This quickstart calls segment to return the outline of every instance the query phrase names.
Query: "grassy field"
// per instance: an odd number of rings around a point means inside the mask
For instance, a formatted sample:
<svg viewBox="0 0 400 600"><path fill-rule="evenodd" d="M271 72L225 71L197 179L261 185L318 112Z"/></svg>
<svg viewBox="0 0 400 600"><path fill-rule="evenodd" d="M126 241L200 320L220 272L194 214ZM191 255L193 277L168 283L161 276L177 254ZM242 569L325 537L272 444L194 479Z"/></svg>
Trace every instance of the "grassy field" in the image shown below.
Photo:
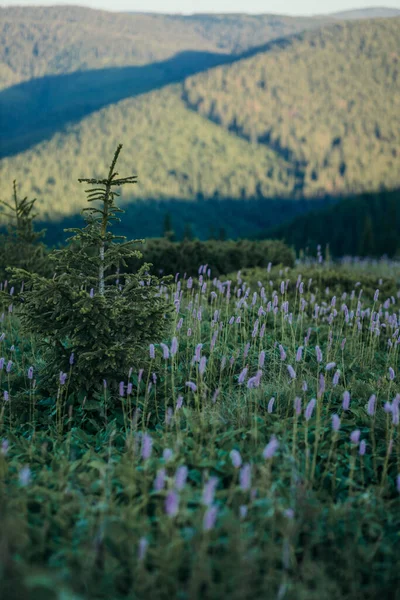
<svg viewBox="0 0 400 600"><path fill-rule="evenodd" d="M169 336L154 342L112 396L106 381L97 402L69 392L74 379L74 358L68 372L60 374L52 393L41 383L46 367L34 339L22 335L11 288L2 285L11 298L0 325L1 452L0 457L0 596L6 599L215 599L338 600L398 598L400 502L399 371L399 334L400 264L391 262L349 261L331 266L321 258L319 263L248 270L217 280L204 265L195 279L177 275L174 282L160 290L174 308L169 317Z"/></svg>

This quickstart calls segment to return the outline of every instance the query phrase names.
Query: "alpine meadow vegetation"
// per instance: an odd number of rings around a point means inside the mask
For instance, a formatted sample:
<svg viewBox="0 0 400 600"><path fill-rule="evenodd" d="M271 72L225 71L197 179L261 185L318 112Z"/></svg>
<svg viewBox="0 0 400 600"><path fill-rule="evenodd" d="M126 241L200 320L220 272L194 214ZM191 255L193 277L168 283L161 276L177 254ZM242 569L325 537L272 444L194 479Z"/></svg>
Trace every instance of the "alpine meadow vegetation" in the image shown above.
<svg viewBox="0 0 400 600"><path fill-rule="evenodd" d="M116 204L114 187L137 181L135 176L119 179L114 169L122 146L118 145L107 177L80 180L90 186L85 228L73 230L68 246L49 252L50 277L22 267L11 267L1 289L0 349L0 597L9 600L165 600L169 599L374 600L379 597L398 600L398 533L400 525L399 347L400 264L389 260L350 259L334 262L319 247L317 256L279 265L279 254L266 266L261 262L218 277L204 261L194 273L176 272L174 277L160 279L150 274L150 264L132 267L138 255L131 242L113 235L111 228L121 211Z"/></svg>

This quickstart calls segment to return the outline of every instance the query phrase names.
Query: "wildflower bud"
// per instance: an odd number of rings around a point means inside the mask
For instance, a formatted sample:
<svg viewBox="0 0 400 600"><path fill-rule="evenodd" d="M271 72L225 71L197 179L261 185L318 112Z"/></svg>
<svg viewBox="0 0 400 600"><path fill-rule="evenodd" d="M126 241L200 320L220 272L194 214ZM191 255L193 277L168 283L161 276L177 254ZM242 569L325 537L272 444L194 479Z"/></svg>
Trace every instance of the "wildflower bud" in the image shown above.
<svg viewBox="0 0 400 600"><path fill-rule="evenodd" d="M19 479L20 485L24 487L28 485L30 483L31 479L31 471L29 467L30 466L25 466L20 470L19 475Z"/></svg>
<svg viewBox="0 0 400 600"><path fill-rule="evenodd" d="M305 412L305 417L306 421L309 421L312 415L314 408L316 404L316 399L314 398L310 400L310 401L307 405Z"/></svg>
<svg viewBox="0 0 400 600"><path fill-rule="evenodd" d="M181 395L179 395L177 399L176 407L176 411L178 411L181 407L182 409L183 401L183 396Z"/></svg>
<svg viewBox="0 0 400 600"><path fill-rule="evenodd" d="M10 360L9 360L6 367L6 372L9 373L10 373L12 368L13 362Z"/></svg>
<svg viewBox="0 0 400 600"><path fill-rule="evenodd" d="M316 354L316 358L318 363L321 363L323 359L322 351L321 350L319 346L316 346L315 348Z"/></svg>
<svg viewBox="0 0 400 600"><path fill-rule="evenodd" d="M389 367L389 378L391 381L395 379L395 373L392 367Z"/></svg>
<svg viewBox="0 0 400 600"><path fill-rule="evenodd" d="M308 390L308 385L306 381L303 381L302 386L302 390L303 392L307 392Z"/></svg>
<svg viewBox="0 0 400 600"><path fill-rule="evenodd" d="M214 501L215 493L219 481L217 477L211 477L204 487L202 497L202 501L203 505L210 507Z"/></svg>
<svg viewBox="0 0 400 600"><path fill-rule="evenodd" d="M153 486L154 491L158 492L162 490L163 489L165 484L166 470L162 467L157 473Z"/></svg>
<svg viewBox="0 0 400 600"><path fill-rule="evenodd" d="M169 350L167 345L163 343L160 343L160 345L163 351L163 356L164 360L168 360L169 358Z"/></svg>
<svg viewBox="0 0 400 600"><path fill-rule="evenodd" d="M246 505L242 505L239 507L239 511L240 517L242 520L246 518L248 511L248 507Z"/></svg>
<svg viewBox="0 0 400 600"><path fill-rule="evenodd" d="M338 432L340 428L340 419L338 415L337 414L333 414L335 415L332 415L332 427L333 431Z"/></svg>
<svg viewBox="0 0 400 600"><path fill-rule="evenodd" d="M301 413L301 398L297 397L294 400L294 409L297 416L299 416Z"/></svg>
<svg viewBox="0 0 400 600"><path fill-rule="evenodd" d="M287 368L290 376L292 380L296 379L296 373L292 366L290 365L288 365Z"/></svg>
<svg viewBox="0 0 400 600"><path fill-rule="evenodd" d="M33 366L29 367L28 372L28 379L31 380L33 379L33 367L31 367Z"/></svg>
<svg viewBox="0 0 400 600"><path fill-rule="evenodd" d="M211 506L206 512L203 519L203 531L209 531L213 529L215 525L218 513L218 508L215 506Z"/></svg>
<svg viewBox="0 0 400 600"><path fill-rule="evenodd" d="M148 540L144 537L142 537L139 541L138 554L138 558L139 562L142 562L145 558L147 550L148 544Z"/></svg>
<svg viewBox="0 0 400 600"><path fill-rule="evenodd" d="M240 468L242 464L242 459L240 454L238 450L233 449L230 453L230 457L233 465L235 468Z"/></svg>
<svg viewBox="0 0 400 600"><path fill-rule="evenodd" d="M172 518L173 517L177 515L179 508L179 495L173 490L171 490L167 495L165 501L165 511L168 516Z"/></svg>
<svg viewBox="0 0 400 600"><path fill-rule="evenodd" d="M344 411L347 411L349 409L350 401L350 393L347 391L345 391L343 395L343 402L342 407Z"/></svg>
<svg viewBox="0 0 400 600"><path fill-rule="evenodd" d="M376 396L374 395L372 395L368 401L367 410L368 415L373 416L375 412L375 408Z"/></svg>
<svg viewBox="0 0 400 600"><path fill-rule="evenodd" d="M361 433L360 430L357 429L352 432L350 436L350 439L353 444L358 445Z"/></svg>
<svg viewBox="0 0 400 600"><path fill-rule="evenodd" d="M296 356L296 362L300 362L302 360L303 346L300 346L297 351Z"/></svg>
<svg viewBox="0 0 400 600"><path fill-rule="evenodd" d="M267 410L270 415L273 411L275 401L275 397L271 397L270 401L269 399Z"/></svg>
<svg viewBox="0 0 400 600"><path fill-rule="evenodd" d="M366 442L365 440L361 440L359 447L359 452L360 456L364 456L366 452Z"/></svg>
<svg viewBox="0 0 400 600"><path fill-rule="evenodd" d="M188 469L186 465L183 465L179 467L178 468L175 475L175 487L177 490L181 490L185 487L188 473Z"/></svg>
<svg viewBox="0 0 400 600"><path fill-rule="evenodd" d="M173 337L171 345L171 356L175 356L178 350L178 341L176 337Z"/></svg>
<svg viewBox="0 0 400 600"><path fill-rule="evenodd" d="M142 457L144 461L145 460L149 459L152 453L152 449L153 441L150 435L146 433L142 436L141 456Z"/></svg>
<svg viewBox="0 0 400 600"><path fill-rule="evenodd" d="M173 453L171 449L167 448L163 450L163 460L164 458L165 462L170 462L168 461L172 459Z"/></svg>
<svg viewBox="0 0 400 600"><path fill-rule="evenodd" d="M279 447L279 443L275 436L272 436L269 442L264 449L263 453L263 457L265 460L270 459L273 457L276 451Z"/></svg>
<svg viewBox="0 0 400 600"><path fill-rule="evenodd" d="M246 491L250 489L251 485L251 466L248 462L241 468L239 478L240 482L240 486L243 491Z"/></svg>
<svg viewBox="0 0 400 600"><path fill-rule="evenodd" d="M196 392L197 391L197 387L195 383L190 381L188 383L187 381L185 385L190 388L193 392Z"/></svg>
<svg viewBox="0 0 400 600"><path fill-rule="evenodd" d="M245 367L240 374L238 380L239 384L243 384L247 375L248 369L249 368Z"/></svg>
<svg viewBox="0 0 400 600"><path fill-rule="evenodd" d="M120 397L124 397L124 392L125 386L123 381L121 381L119 385L119 393Z"/></svg>
<svg viewBox="0 0 400 600"><path fill-rule="evenodd" d="M154 344L150 344L149 349L150 359L154 359L155 357L155 348Z"/></svg>
<svg viewBox="0 0 400 600"><path fill-rule="evenodd" d="M205 356L203 356L200 361L199 368L199 372L202 377L206 369L207 359Z"/></svg>

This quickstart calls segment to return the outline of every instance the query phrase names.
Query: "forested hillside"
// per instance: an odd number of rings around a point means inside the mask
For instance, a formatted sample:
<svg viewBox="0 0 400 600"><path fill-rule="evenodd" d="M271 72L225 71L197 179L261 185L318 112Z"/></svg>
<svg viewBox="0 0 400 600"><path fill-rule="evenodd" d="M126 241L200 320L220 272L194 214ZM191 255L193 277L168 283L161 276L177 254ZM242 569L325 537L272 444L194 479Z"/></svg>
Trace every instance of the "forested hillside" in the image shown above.
<svg viewBox="0 0 400 600"><path fill-rule="evenodd" d="M139 176L139 184L122 195L125 206L132 200L174 200L174 218L182 235L185 225L175 212L188 201L196 201L196 220L189 209L187 221L200 223L201 237L208 235L207 219L221 214L220 206L211 211L209 201L253 201L244 210L247 226L238 228L230 221L227 229L234 235L248 234L250 223L260 220L255 232L289 217L278 200L327 198L400 186L400 18L342 22L279 39L271 39L307 25L312 21L266 16L209 16L177 17L119 14L65 6L61 9L0 9L4 40L19 40L14 27L21 28L21 47L3 46L10 70L18 80L45 73L54 73L0 91L1 162L2 199L7 200L16 178L22 195L36 196L41 219L63 218L78 213L84 201L84 187L76 181L89 170L97 177L103 176L110 152L121 141L125 147L120 167ZM152 218L160 210L153 201L146 221L154 227L153 235L160 235L160 223ZM110 65L125 64L128 52L136 66L115 67ZM270 39L260 50L250 46ZM250 206L257 206L257 215L250 216ZM220 60L229 64L208 69ZM247 53L230 55L251 48ZM124 31L132 43L127 45Z"/></svg>
<svg viewBox="0 0 400 600"><path fill-rule="evenodd" d="M388 20L376 20L342 23L292 37L282 48L278 43L269 51L231 65L214 69L186 80L184 92L188 106L229 130L235 132L256 144L262 144L274 150L291 163L297 170L297 192L301 194L342 193L394 187L400 184L400 18Z"/></svg>
<svg viewBox="0 0 400 600"><path fill-rule="evenodd" d="M386 254L391 257L400 255L400 239L398 233L400 229L400 189L390 192L384 192L376 194L365 194L355 198L346 198L334 206L318 211L312 211L296 218L291 222L265 232L258 237L263 237L283 239L298 250L307 249L314 254L318 244L329 244L330 250L334 256L381 256Z"/></svg>
<svg viewBox="0 0 400 600"><path fill-rule="evenodd" d="M12 7L0 8L0 89L32 78L52 74L60 74L83 70L148 64L167 59L180 52L190 50L226 53L239 53L273 39L320 25L320 19L269 15L198 15L192 16L116 13L74 6L49 7Z"/></svg>

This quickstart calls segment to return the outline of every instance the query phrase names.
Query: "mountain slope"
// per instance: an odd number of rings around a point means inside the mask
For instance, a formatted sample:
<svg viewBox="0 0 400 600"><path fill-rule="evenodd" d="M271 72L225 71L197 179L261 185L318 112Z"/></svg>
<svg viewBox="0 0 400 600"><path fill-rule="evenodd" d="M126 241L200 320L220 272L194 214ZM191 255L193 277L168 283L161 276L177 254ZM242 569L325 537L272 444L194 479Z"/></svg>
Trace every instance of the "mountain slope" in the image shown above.
<svg viewBox="0 0 400 600"><path fill-rule="evenodd" d="M293 36L284 47L275 46L272 50L228 66L220 67L187 79L184 86L184 97L189 107L224 127L256 143L267 145L293 164L297 171L297 192L302 195L354 192L377 189L381 186L394 187L400 185L400 18L348 22Z"/></svg>
<svg viewBox="0 0 400 600"><path fill-rule="evenodd" d="M143 65L168 59L180 52L190 50L236 54L274 39L320 25L319 19L270 15L253 16L245 15L197 15L190 17L175 15L115 13L74 6L55 6L51 7L0 7L0 89L36 77L109 67Z"/></svg>
<svg viewBox="0 0 400 600"><path fill-rule="evenodd" d="M254 146L187 109L180 97L181 86L170 86L163 90L147 94L135 99L129 99L99 111L76 125L68 127L65 132L57 133L50 141L41 143L31 150L0 161L0 179L11 186L13 178L18 180L23 195L35 195L38 199L38 208L42 216L60 217L78 212L85 202L84 188L76 179L83 177L103 177L119 141L125 146L119 160L119 173L138 174L139 184L120 191L124 199L141 198L166 199L170 198L192 200L203 198L242 198L249 197L290 196L294 181L291 165L272 151L261 146Z"/></svg>
<svg viewBox="0 0 400 600"><path fill-rule="evenodd" d="M385 254L392 256L400 256L400 242L398 234L400 226L400 190L371 194L365 194L359 197L346 199L332 207L319 211L313 211L298 217L288 223L269 230L257 237L262 237L282 239L299 251L308 249L314 254L318 244L329 244L330 250L334 256L381 256Z"/></svg>
<svg viewBox="0 0 400 600"><path fill-rule="evenodd" d="M357 20L361 19L384 18L389 18L396 17L400 16L400 9L387 7L369 7L369 8L350 10L338 12L331 14L330 16L343 20L348 20L353 19Z"/></svg>

